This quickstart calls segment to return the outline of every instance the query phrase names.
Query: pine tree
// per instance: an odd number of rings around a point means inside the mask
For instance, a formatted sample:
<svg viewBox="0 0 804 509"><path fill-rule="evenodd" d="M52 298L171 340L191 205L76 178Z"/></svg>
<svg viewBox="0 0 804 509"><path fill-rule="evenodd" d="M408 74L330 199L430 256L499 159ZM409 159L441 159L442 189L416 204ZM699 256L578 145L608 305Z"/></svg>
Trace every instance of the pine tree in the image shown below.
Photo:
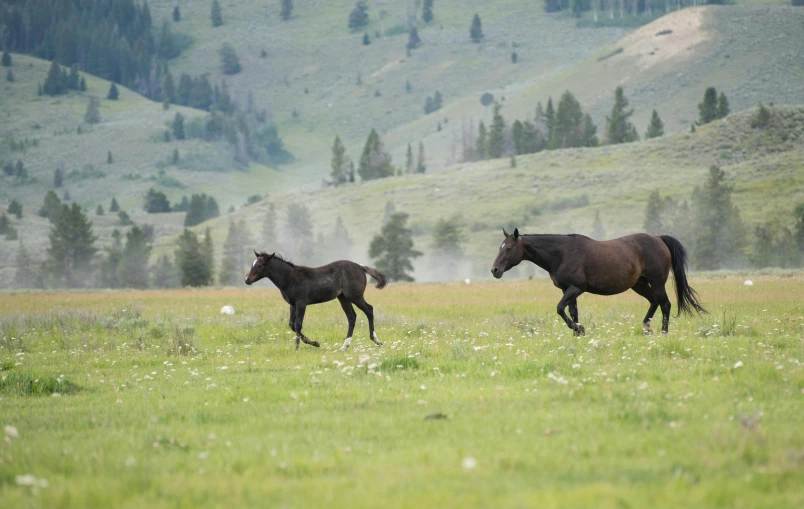
<svg viewBox="0 0 804 509"><path fill-rule="evenodd" d="M52 227L49 235L50 245L48 252L48 267L50 275L54 281L69 288L88 286L91 281L91 265L97 250L94 246L96 238L92 231L92 224L77 203L73 203L71 207L67 205L62 205L62 209Z"/></svg>
<svg viewBox="0 0 804 509"><path fill-rule="evenodd" d="M170 22L166 19L164 19L158 42L157 55L164 60L171 59L179 56L181 50L178 45L172 31Z"/></svg>
<svg viewBox="0 0 804 509"><path fill-rule="evenodd" d="M43 86L43 93L52 96L60 95L67 91L67 84L61 69L56 61L53 61L50 68L46 79Z"/></svg>
<svg viewBox="0 0 804 509"><path fill-rule="evenodd" d="M0 215L0 235L6 235L10 231L11 227L10 221L5 212Z"/></svg>
<svg viewBox="0 0 804 509"><path fill-rule="evenodd" d="M338 216L335 227L327 244L327 251L331 259L337 260L340 259L347 259L350 257L350 253L353 242L340 216Z"/></svg>
<svg viewBox="0 0 804 509"><path fill-rule="evenodd" d="M504 119L500 112L501 106L498 102L494 104L492 124L489 129L487 146L487 150L486 154L489 159L493 159L502 157L505 131L505 124Z"/></svg>
<svg viewBox="0 0 804 509"><path fill-rule="evenodd" d="M546 131L546 138L548 141L552 139L553 129L555 121L555 112L552 100L552 97L548 97L548 101L544 113L544 120Z"/></svg>
<svg viewBox="0 0 804 509"><path fill-rule="evenodd" d="M804 255L804 203L799 203L795 208L793 212L795 223L793 229L793 240L799 252L800 257ZM804 258L800 258L800 262L804 262Z"/></svg>
<svg viewBox="0 0 804 509"><path fill-rule="evenodd" d="M173 121L172 126L173 137L178 140L185 140L184 121L184 117L181 113L177 112L174 117Z"/></svg>
<svg viewBox="0 0 804 509"><path fill-rule="evenodd" d="M211 8L211 22L213 27L217 27L222 25L223 23L221 8L220 4L218 0L213 0Z"/></svg>
<svg viewBox="0 0 804 509"><path fill-rule="evenodd" d="M356 174L354 165L354 161L350 160L349 175L349 182L352 183L356 182Z"/></svg>
<svg viewBox="0 0 804 509"><path fill-rule="evenodd" d="M587 112L583 117L582 140L582 146L589 147L595 147L599 145L599 141L596 135L597 132L597 128L594 124L590 115Z"/></svg>
<svg viewBox="0 0 804 509"><path fill-rule="evenodd" d="M287 209L287 218L285 226L284 237L285 242L290 251L291 255L297 257L304 262L309 262L313 255L313 236L312 219L308 207L303 204L290 204Z"/></svg>
<svg viewBox="0 0 804 509"><path fill-rule="evenodd" d="M276 225L276 212L273 204L269 204L268 210L265 216L262 227L262 242L269 246L276 245L278 241Z"/></svg>
<svg viewBox="0 0 804 509"><path fill-rule="evenodd" d="M201 244L198 240L196 234L186 228L177 241L177 248L175 256L176 262L181 276L180 281L181 286L199 287L209 285L212 280L212 275L210 269L205 259Z"/></svg>
<svg viewBox="0 0 804 509"><path fill-rule="evenodd" d="M223 73L227 75L231 75L238 74L241 70L241 66L236 51L232 45L228 43L224 43L219 51Z"/></svg>
<svg viewBox="0 0 804 509"><path fill-rule="evenodd" d="M98 124L101 120L100 109L99 111L100 101L96 97L92 96L89 100L84 118L84 122L88 124Z"/></svg>
<svg viewBox="0 0 804 509"><path fill-rule="evenodd" d="M472 23L470 29L470 36L471 40L475 43L479 43L483 40L484 36L482 29L481 19L478 14L475 14L473 18Z"/></svg>
<svg viewBox="0 0 804 509"><path fill-rule="evenodd" d="M580 104L571 92L565 91L560 100L556 110L552 128L552 137L550 141L550 148L555 149L574 147L579 147L584 145L583 129L583 114Z"/></svg>
<svg viewBox="0 0 804 509"><path fill-rule="evenodd" d="M152 248L143 230L137 226L133 226L126 235L126 243L122 253L120 263L117 270L119 286L126 288L144 288L148 287L148 262Z"/></svg>
<svg viewBox="0 0 804 509"><path fill-rule="evenodd" d="M245 220L242 219L238 221L230 221L226 239L223 248L223 257L219 274L219 283L224 286L234 286L242 283L242 274L249 265L251 258L249 250L252 243Z"/></svg>
<svg viewBox="0 0 804 509"><path fill-rule="evenodd" d="M709 123L717 118L717 93L715 87L708 87L705 92L703 100L698 106L699 112L699 118L697 122L698 125L703 125Z"/></svg>
<svg viewBox="0 0 804 509"><path fill-rule="evenodd" d="M348 158L345 154L346 150L339 137L336 134L332 149L331 172L331 177L333 185L340 185L347 182L348 178Z"/></svg>
<svg viewBox="0 0 804 509"><path fill-rule="evenodd" d="M703 270L712 270L739 266L743 258L743 251L746 246L745 230L738 211L731 201L733 186L727 183L725 173L718 166L711 166L707 181L702 188L696 187L693 193L693 222L695 230L694 257L696 267Z"/></svg>
<svg viewBox="0 0 804 509"><path fill-rule="evenodd" d="M362 180L368 180L393 176L395 174L395 170L391 164L391 156L384 149L383 143L375 129L372 129L368 137L359 163L358 172Z"/></svg>
<svg viewBox="0 0 804 509"><path fill-rule="evenodd" d="M615 101L610 116L606 116L606 143L611 144L630 143L628 142L638 141L638 136L634 138L635 130L635 126L628 120L634 113L634 109L628 110L628 101L625 97L622 87L618 86L615 91Z"/></svg>
<svg viewBox="0 0 804 509"><path fill-rule="evenodd" d="M715 115L715 119L720 119L724 118L729 115L730 111L729 103L727 98L725 94L721 91L718 97L717 107Z"/></svg>
<svg viewBox="0 0 804 509"><path fill-rule="evenodd" d="M63 179L64 177L62 168L59 167L54 170L54 179L53 186L54 188L58 188L62 187L63 183Z"/></svg>
<svg viewBox="0 0 804 509"><path fill-rule="evenodd" d="M104 214L104 210L101 204L98 204L96 208L96 215L101 216L105 215Z"/></svg>
<svg viewBox="0 0 804 509"><path fill-rule="evenodd" d="M41 276L36 267L36 263L31 258L22 241L20 240L16 258L16 269L13 281L13 288L26 289L41 287Z"/></svg>
<svg viewBox="0 0 804 509"><path fill-rule="evenodd" d="M425 23L429 23L434 19L433 12L433 0L424 0L422 10L422 19Z"/></svg>
<svg viewBox="0 0 804 509"><path fill-rule="evenodd" d="M348 23L349 28L354 31L358 30L366 26L369 22L368 5L364 0L359 0L356 4L355 8L350 12Z"/></svg>
<svg viewBox="0 0 804 509"><path fill-rule="evenodd" d="M113 213L118 212L120 209L119 205L115 197L113 197L110 203L109 211Z"/></svg>
<svg viewBox="0 0 804 509"><path fill-rule="evenodd" d="M416 168L416 173L425 173L426 169L425 156L423 143L420 141L418 149L418 152Z"/></svg>
<svg viewBox="0 0 804 509"><path fill-rule="evenodd" d="M440 269L443 275L443 279L452 279L456 276L457 266L463 256L463 228L458 217L456 216L449 219L441 218L437 221L433 229L431 244L433 263L436 269Z"/></svg>
<svg viewBox="0 0 804 509"><path fill-rule="evenodd" d="M175 165L180 161L180 154L177 148L174 148L174 150L171 159L172 164Z"/></svg>
<svg viewBox="0 0 804 509"><path fill-rule="evenodd" d="M7 209L8 213L15 216L18 219L22 219L23 213L23 207L21 203L17 200L13 199L9 205Z"/></svg>
<svg viewBox="0 0 804 509"><path fill-rule="evenodd" d="M192 95L193 89L193 82L191 77L184 73L180 76L179 85L176 94L176 104L184 106L188 106L190 103L190 99Z"/></svg>
<svg viewBox="0 0 804 509"><path fill-rule="evenodd" d="M368 34L366 33L364 33L364 35L362 39L362 44L365 46L370 45L370 41L371 42Z"/></svg>
<svg viewBox="0 0 804 509"><path fill-rule="evenodd" d="M514 147L515 154L524 154L525 135L525 128L524 123L517 119L512 123L511 132L511 136Z"/></svg>
<svg viewBox="0 0 804 509"><path fill-rule="evenodd" d="M82 91L86 91L87 89L85 78L82 76L80 79L79 86L79 90Z"/></svg>
<svg viewBox="0 0 804 509"><path fill-rule="evenodd" d="M762 128L766 127L769 123L771 118L771 111L760 102L756 114L752 118L750 124L752 128Z"/></svg>
<svg viewBox="0 0 804 509"><path fill-rule="evenodd" d="M601 219L599 210L596 210L594 220L591 237L596 240L604 240L606 237L606 231L604 227Z"/></svg>
<svg viewBox="0 0 804 509"><path fill-rule="evenodd" d="M172 18L174 22L180 22L181 18L181 13L179 7L180 6L175 6L172 12Z"/></svg>
<svg viewBox="0 0 804 509"><path fill-rule="evenodd" d="M52 189L45 194L43 206L38 210L38 216L48 218L49 222L53 224L56 222L62 210L62 204L56 193Z"/></svg>
<svg viewBox="0 0 804 509"><path fill-rule="evenodd" d="M66 82L68 90L79 90L80 78L78 71L78 67L76 63L71 66L70 73L67 78Z"/></svg>
<svg viewBox="0 0 804 509"><path fill-rule="evenodd" d="M488 137L486 128L482 120L481 120L478 127L478 135L476 143L476 148L475 150L478 160L484 160L488 158Z"/></svg>
<svg viewBox="0 0 804 509"><path fill-rule="evenodd" d="M165 70L163 74L162 91L162 97L163 107L167 110L170 104L176 103L176 89L172 75L166 65Z"/></svg>
<svg viewBox="0 0 804 509"><path fill-rule="evenodd" d="M658 137L663 136L664 132L664 128L663 123L656 110L654 109L652 113L649 125L647 130L645 133L645 139L650 139Z"/></svg>
<svg viewBox="0 0 804 509"><path fill-rule="evenodd" d="M383 227L380 233L372 239L369 249L369 256L374 259L377 269L385 274L390 281L414 281L413 277L407 273L413 270L412 262L414 258L422 256L421 252L414 249L412 230L406 226L408 214L402 213L394 213L389 220Z"/></svg>
<svg viewBox="0 0 804 509"><path fill-rule="evenodd" d="M150 188L146 194L143 209L148 213L166 213L171 211L170 203L165 194L152 188Z"/></svg>
<svg viewBox="0 0 804 509"><path fill-rule="evenodd" d="M7 81L11 83L15 82L15 78L12 70L10 68L7 72L6 77Z"/></svg>
<svg viewBox="0 0 804 509"><path fill-rule="evenodd" d="M285 22L291 18L293 9L293 0L280 0L280 16Z"/></svg>
<svg viewBox="0 0 804 509"><path fill-rule="evenodd" d="M202 256L209 272L210 276L209 284L212 284L214 280L214 268L215 264L214 259L214 246L210 227L206 227L205 231L203 243L201 247Z"/></svg>
<svg viewBox="0 0 804 509"><path fill-rule="evenodd" d="M3 67L11 67L13 64L12 57L8 49L3 50L2 60L1 62Z"/></svg>
<svg viewBox="0 0 804 509"><path fill-rule="evenodd" d="M152 286L158 288L175 288L179 286L179 282L178 278L177 269L167 255L163 254L158 260L156 264L151 269Z"/></svg>
<svg viewBox="0 0 804 509"><path fill-rule="evenodd" d="M414 49L421 44L421 40L418 34L418 31L416 27L413 27L410 32L406 48L410 49Z"/></svg>

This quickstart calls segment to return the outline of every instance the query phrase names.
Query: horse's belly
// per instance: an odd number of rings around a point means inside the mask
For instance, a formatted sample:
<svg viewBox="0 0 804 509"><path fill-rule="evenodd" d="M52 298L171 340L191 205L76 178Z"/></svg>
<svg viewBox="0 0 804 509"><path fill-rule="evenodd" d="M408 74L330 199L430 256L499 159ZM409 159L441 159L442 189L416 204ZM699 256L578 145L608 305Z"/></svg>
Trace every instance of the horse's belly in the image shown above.
<svg viewBox="0 0 804 509"><path fill-rule="evenodd" d="M632 288L640 276L636 271L601 271L587 278L586 292L602 295L612 295L622 293Z"/></svg>

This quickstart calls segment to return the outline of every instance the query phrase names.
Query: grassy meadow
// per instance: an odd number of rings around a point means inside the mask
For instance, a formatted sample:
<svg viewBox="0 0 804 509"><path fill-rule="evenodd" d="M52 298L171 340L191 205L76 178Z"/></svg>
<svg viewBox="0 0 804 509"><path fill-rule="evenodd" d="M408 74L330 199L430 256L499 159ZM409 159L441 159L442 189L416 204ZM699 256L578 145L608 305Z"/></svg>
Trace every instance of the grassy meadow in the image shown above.
<svg viewBox="0 0 804 509"><path fill-rule="evenodd" d="M752 275L753 287L737 275L694 275L691 281L712 314L699 318L672 318L669 336L643 335L640 323L648 304L633 293L608 298L582 295L578 307L588 335L575 339L554 312L560 293L547 280L395 285L380 291L370 287L365 297L374 307L381 348L368 341L365 318L360 314L351 350L340 352L347 324L337 303L313 306L307 311L304 333L323 344L294 351L285 305L276 291L263 284L248 289L0 294L0 420L5 436L0 445L0 499L5 507L310 507L316 505L363 507L503 507L801 507L804 502L804 403L802 273ZM237 310L233 317L218 313L228 303Z"/></svg>

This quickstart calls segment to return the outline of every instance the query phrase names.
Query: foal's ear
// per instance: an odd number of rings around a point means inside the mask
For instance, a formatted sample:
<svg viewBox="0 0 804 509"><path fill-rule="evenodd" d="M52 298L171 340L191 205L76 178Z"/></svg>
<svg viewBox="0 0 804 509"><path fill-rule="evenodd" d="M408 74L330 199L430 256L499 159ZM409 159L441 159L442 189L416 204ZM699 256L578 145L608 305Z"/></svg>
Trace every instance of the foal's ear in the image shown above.
<svg viewBox="0 0 804 509"><path fill-rule="evenodd" d="M520 235L518 231L518 228L515 228L513 235L513 236L515 240L519 238Z"/></svg>
<svg viewBox="0 0 804 509"><path fill-rule="evenodd" d="M255 257L259 258L260 255L258 255L260 254L255 251L257 250L254 250Z"/></svg>
<svg viewBox="0 0 804 509"><path fill-rule="evenodd" d="M509 235L503 227L503 232L506 239L507 237L508 239Z"/></svg>
<svg viewBox="0 0 804 509"><path fill-rule="evenodd" d="M275 256L275 252L271 254L268 258L269 260L273 258Z"/></svg>

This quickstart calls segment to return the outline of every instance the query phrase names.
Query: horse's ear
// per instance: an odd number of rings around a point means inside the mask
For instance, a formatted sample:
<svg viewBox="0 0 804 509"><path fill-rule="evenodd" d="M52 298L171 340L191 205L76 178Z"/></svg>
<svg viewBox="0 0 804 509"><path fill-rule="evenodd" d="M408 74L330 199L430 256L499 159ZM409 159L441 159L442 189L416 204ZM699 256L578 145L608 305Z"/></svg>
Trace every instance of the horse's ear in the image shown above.
<svg viewBox="0 0 804 509"><path fill-rule="evenodd" d="M269 256L269 260L275 256L275 252L273 253Z"/></svg>
<svg viewBox="0 0 804 509"><path fill-rule="evenodd" d="M503 232L506 239L507 237L508 239L509 235L503 227Z"/></svg>
<svg viewBox="0 0 804 509"><path fill-rule="evenodd" d="M260 254L255 251L257 250L254 250L255 257L259 258L260 255L258 255Z"/></svg>
<svg viewBox="0 0 804 509"><path fill-rule="evenodd" d="M515 228L513 235L515 240L518 239L518 238L520 235L518 231L518 228Z"/></svg>

